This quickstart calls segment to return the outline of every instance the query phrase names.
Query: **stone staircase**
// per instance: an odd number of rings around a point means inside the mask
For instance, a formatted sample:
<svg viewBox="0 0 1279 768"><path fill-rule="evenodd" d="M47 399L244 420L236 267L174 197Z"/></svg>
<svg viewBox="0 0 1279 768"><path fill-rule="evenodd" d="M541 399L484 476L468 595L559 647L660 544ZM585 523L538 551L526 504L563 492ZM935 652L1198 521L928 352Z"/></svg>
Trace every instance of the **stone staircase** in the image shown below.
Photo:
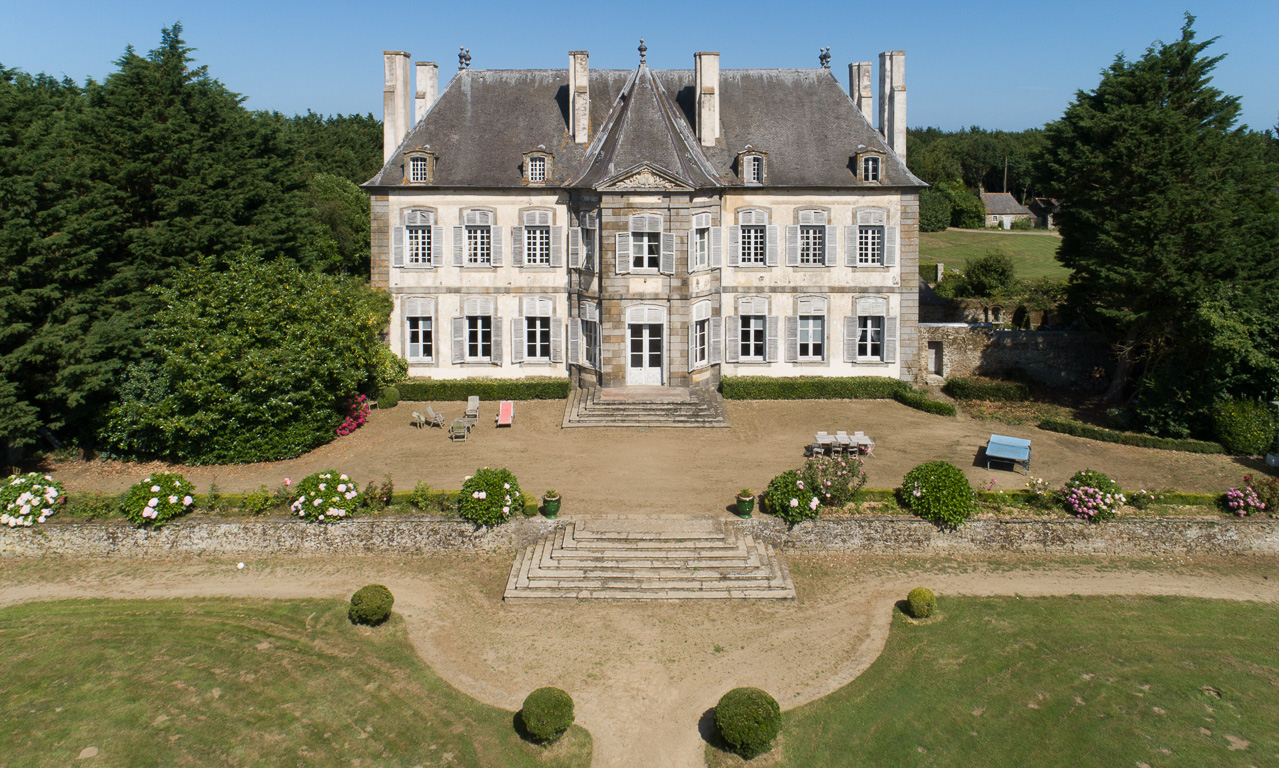
<svg viewBox="0 0 1279 768"><path fill-rule="evenodd" d="M794 599L795 592L785 561L773 548L719 519L660 519L648 518L582 519L570 521L517 554L503 598L507 601L558 601L589 599L650 601L712 599Z"/></svg>
<svg viewBox="0 0 1279 768"><path fill-rule="evenodd" d="M568 399L562 424L563 428L586 427L657 427L661 428L728 427L729 423L723 401L718 392L707 388L690 389L646 386L613 388L586 387L572 390Z"/></svg>

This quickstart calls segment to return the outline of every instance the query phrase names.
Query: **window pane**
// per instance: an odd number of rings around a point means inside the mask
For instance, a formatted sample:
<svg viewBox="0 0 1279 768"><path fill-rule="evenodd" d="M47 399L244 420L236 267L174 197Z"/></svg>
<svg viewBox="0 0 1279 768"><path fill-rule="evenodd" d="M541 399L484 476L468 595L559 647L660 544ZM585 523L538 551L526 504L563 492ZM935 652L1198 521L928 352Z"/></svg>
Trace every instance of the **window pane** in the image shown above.
<svg viewBox="0 0 1279 768"><path fill-rule="evenodd" d="M417 264L421 265L430 263L430 247L431 229L427 227L406 227L408 251L407 258L409 264Z"/></svg>
<svg viewBox="0 0 1279 768"><path fill-rule="evenodd" d="M824 244L825 228L818 226L805 226L800 228L800 264L824 264Z"/></svg>
<svg viewBox="0 0 1279 768"><path fill-rule="evenodd" d="M467 264L491 264L491 231L489 226L468 226L466 230L467 246Z"/></svg>
<svg viewBox="0 0 1279 768"><path fill-rule="evenodd" d="M525 227L525 263L531 265L550 265L550 227Z"/></svg>
<svg viewBox="0 0 1279 768"><path fill-rule="evenodd" d="M766 262L766 228L761 226L741 226L741 263L762 264Z"/></svg>
<svg viewBox="0 0 1279 768"><path fill-rule="evenodd" d="M859 228L858 237L858 264L883 264L883 227L872 227L864 226Z"/></svg>

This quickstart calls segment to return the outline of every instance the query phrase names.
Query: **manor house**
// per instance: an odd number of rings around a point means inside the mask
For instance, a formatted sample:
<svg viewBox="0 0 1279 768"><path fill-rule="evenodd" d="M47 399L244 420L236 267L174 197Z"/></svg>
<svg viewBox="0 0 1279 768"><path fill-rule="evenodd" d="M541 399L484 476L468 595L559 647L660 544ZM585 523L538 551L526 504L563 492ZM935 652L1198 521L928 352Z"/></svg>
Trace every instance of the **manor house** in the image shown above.
<svg viewBox="0 0 1279 768"><path fill-rule="evenodd" d="M843 89L830 69L828 48L815 69L721 69L719 53L696 52L691 70L651 70L642 43L635 70L591 70L587 51L570 51L568 69L471 70L469 50L459 53L460 68L437 96L438 66L396 50L385 52L384 167L364 187L372 196L372 283L394 297L389 344L408 361L412 378L568 376L579 386L717 387L720 376L887 376L910 381L916 364L918 337L918 193L925 185L906 168L906 98L903 51L879 54L878 131L873 125L871 62L849 64L849 90Z"/></svg>

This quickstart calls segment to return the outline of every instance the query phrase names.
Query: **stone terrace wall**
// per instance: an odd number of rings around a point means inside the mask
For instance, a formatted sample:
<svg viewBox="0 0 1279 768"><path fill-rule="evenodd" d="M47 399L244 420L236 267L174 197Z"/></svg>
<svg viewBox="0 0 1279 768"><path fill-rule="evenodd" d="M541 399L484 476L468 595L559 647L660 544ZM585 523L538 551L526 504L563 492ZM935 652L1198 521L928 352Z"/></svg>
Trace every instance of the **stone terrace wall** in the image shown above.
<svg viewBox="0 0 1279 768"><path fill-rule="evenodd" d="M1024 371L1035 381L1046 385L1096 389L1105 388L1113 368L1106 344L1095 335L1074 331L1015 331L997 330L988 323L921 323L919 329L919 362L916 381L922 384L931 370L933 352L929 348L929 342L941 342L943 354L943 377L978 375L998 376L1017 369Z"/></svg>

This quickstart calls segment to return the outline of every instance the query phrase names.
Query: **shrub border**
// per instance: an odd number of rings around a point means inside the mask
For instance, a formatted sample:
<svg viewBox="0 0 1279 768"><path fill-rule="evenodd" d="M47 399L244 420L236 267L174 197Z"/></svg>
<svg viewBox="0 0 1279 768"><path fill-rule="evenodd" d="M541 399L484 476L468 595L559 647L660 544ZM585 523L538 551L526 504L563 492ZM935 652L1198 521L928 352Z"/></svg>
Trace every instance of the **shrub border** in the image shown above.
<svg viewBox="0 0 1279 768"><path fill-rule="evenodd" d="M1038 423L1038 429L1104 442L1147 448L1205 454L1225 454L1227 449L1219 443L1199 440L1167 438L1135 433L1127 433L1095 427L1078 422L1061 419L1044 419Z"/></svg>
<svg viewBox="0 0 1279 768"><path fill-rule="evenodd" d="M924 393L897 379L876 376L860 377L821 377L817 376L791 377L731 376L721 378L720 389L723 398L730 400L793 400L816 399L892 399L908 407L937 415L954 416L958 412L952 404L931 399Z"/></svg>
<svg viewBox="0 0 1279 768"><path fill-rule="evenodd" d="M524 379L490 379L469 378L456 380L409 380L396 384L400 401L464 401L471 396L477 396L482 400L546 400L567 399L571 390L571 382L567 379L534 378Z"/></svg>

